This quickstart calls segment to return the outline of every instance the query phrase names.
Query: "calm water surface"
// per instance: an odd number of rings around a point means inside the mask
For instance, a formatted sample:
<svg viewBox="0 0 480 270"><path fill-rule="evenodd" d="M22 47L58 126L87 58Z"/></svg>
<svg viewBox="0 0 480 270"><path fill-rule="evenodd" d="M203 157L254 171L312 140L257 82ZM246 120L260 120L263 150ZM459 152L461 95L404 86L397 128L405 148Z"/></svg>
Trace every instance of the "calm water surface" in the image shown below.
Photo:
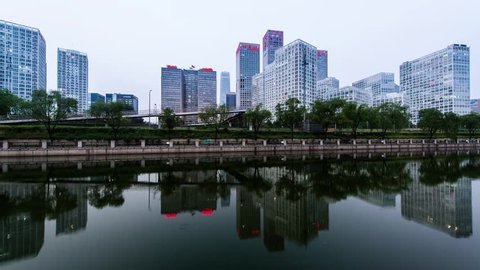
<svg viewBox="0 0 480 270"><path fill-rule="evenodd" d="M79 161L45 162L29 161L3 162L0 177L0 269L315 269L480 269L480 180L480 156L458 155L427 157L388 157L354 158L346 156L332 158L295 156L259 157L215 157L188 159L171 158L154 160L117 161Z"/></svg>

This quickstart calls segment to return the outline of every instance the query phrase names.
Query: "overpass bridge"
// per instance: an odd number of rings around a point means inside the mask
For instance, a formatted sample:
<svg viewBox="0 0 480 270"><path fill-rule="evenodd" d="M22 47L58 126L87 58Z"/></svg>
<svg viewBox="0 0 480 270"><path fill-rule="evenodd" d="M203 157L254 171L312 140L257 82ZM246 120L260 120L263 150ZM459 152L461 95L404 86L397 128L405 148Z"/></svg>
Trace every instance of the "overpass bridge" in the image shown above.
<svg viewBox="0 0 480 270"><path fill-rule="evenodd" d="M123 113L123 117L128 118L142 118L157 117L161 118L163 113L160 113L156 110L140 110L137 112L132 112L128 111ZM39 121L31 118L27 118L15 117L17 118L4 119L0 119L0 125L2 124L6 125L11 124L35 123ZM62 122L69 121L75 122L73 121L94 120L98 118L96 118L86 114L82 115L76 115L60 121ZM230 118L238 116L244 114L247 110L233 110L228 112L229 115L233 115ZM179 113L176 113L176 116L182 117L187 116L193 116L197 115L202 112L183 112Z"/></svg>

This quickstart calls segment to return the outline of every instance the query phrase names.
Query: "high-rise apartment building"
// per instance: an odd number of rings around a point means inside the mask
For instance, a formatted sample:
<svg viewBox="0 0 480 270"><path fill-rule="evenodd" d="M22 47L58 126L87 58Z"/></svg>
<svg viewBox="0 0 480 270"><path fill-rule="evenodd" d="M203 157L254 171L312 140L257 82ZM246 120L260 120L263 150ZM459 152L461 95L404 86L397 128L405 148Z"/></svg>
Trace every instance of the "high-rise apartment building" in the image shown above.
<svg viewBox="0 0 480 270"><path fill-rule="evenodd" d="M272 63L275 59L275 51L279 48L283 47L284 43L284 36L282 31L270 30L268 30L265 34L263 38L263 70L268 65Z"/></svg>
<svg viewBox="0 0 480 270"><path fill-rule="evenodd" d="M38 29L5 21L0 20L0 89L7 89L13 94L21 98L31 100L32 91L39 89L46 90L46 45L45 40L41 33Z"/></svg>
<svg viewBox="0 0 480 270"><path fill-rule="evenodd" d="M372 106L377 107L389 100L386 94L393 93L399 93L399 87L394 81L394 74L392 73L381 72L381 73L376 74L363 79L353 83L352 86L363 89L371 91L372 95Z"/></svg>
<svg viewBox="0 0 480 270"><path fill-rule="evenodd" d="M328 77L328 51L324 50L317 50L317 57L316 76L316 80L319 81L324 79Z"/></svg>
<svg viewBox="0 0 480 270"><path fill-rule="evenodd" d="M78 112L83 113L87 110L88 102L88 59L87 54L78 51L66 49L58 48L57 55L57 88L63 96L77 100Z"/></svg>
<svg viewBox="0 0 480 270"><path fill-rule="evenodd" d="M220 105L226 104L226 95L231 91L230 88L230 73L225 71L222 71L220 75L220 100Z"/></svg>
<svg viewBox="0 0 480 270"><path fill-rule="evenodd" d="M288 98L297 98L303 106L304 104L308 109L315 99L316 85L316 54L317 48L301 40L296 40L276 50L275 59L270 65L266 66L263 75L263 95L258 98L265 108L273 113L277 104L283 104ZM261 90L256 92L261 93Z"/></svg>
<svg viewBox="0 0 480 270"><path fill-rule="evenodd" d="M236 88L237 108L242 109L247 109L251 107L252 91L252 77L260 72L260 44L243 43L239 43L236 52Z"/></svg>
<svg viewBox="0 0 480 270"><path fill-rule="evenodd" d="M186 70L179 69L175 66L167 66L166 68L162 68L162 84L161 88L162 104L162 109L169 108L173 109L176 113L183 112L197 112L212 107L216 107L217 79L217 72L210 68L203 68L199 70L190 69Z"/></svg>
<svg viewBox="0 0 480 270"><path fill-rule="evenodd" d="M423 57L403 63L400 67L400 90L408 95L410 104L409 111L411 115L411 122L416 125L419 120L419 111L428 108L435 108L444 113L449 112L453 112L459 115L469 114L470 110L469 104L470 98L470 57L468 45L453 44L444 49L435 52Z"/></svg>

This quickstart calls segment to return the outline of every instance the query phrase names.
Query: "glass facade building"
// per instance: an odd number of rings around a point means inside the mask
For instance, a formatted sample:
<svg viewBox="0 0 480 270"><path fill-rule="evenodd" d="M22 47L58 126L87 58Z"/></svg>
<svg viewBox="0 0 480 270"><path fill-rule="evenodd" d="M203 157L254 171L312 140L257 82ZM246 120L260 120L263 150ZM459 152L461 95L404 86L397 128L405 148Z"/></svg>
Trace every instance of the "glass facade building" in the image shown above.
<svg viewBox="0 0 480 270"><path fill-rule="evenodd" d="M23 99L30 100L33 90L41 89L46 90L46 42L39 29L0 20L0 89L7 89L13 94Z"/></svg>
<svg viewBox="0 0 480 270"><path fill-rule="evenodd" d="M78 112L83 113L87 110L88 102L88 58L86 54L78 51L58 48L57 53L57 89L61 92L63 96L75 99L78 103Z"/></svg>
<svg viewBox="0 0 480 270"><path fill-rule="evenodd" d="M161 88L162 104L162 109L169 108L173 109L176 113L183 112L197 112L212 107L216 107L217 79L217 72L210 68L203 68L199 70L190 69L186 70L179 69L175 66L167 66L166 68L162 68L162 84Z"/></svg>
<svg viewBox="0 0 480 270"><path fill-rule="evenodd" d="M247 109L251 107L252 103L252 77L260 72L260 44L243 43L239 43L236 52L236 79L237 99L236 104L238 109Z"/></svg>
<svg viewBox="0 0 480 270"><path fill-rule="evenodd" d="M92 105L99 101L105 102L105 96L101 94L97 93L90 93L89 98L88 104L89 103L88 107L90 108L91 106Z"/></svg>
<svg viewBox="0 0 480 270"><path fill-rule="evenodd" d="M183 91L182 70L170 65L161 69L161 107L162 111L166 108L171 108L175 113L183 112L183 103L184 97Z"/></svg>
<svg viewBox="0 0 480 270"><path fill-rule="evenodd" d="M263 70L268 65L272 63L275 59L275 51L279 48L283 47L284 43L284 35L282 31L270 30L268 30L264 36L263 39Z"/></svg>
<svg viewBox="0 0 480 270"><path fill-rule="evenodd" d="M225 72L221 72L220 79L220 98L219 96L220 103L221 105L226 104L226 95L231 91L230 86L230 74L231 73L223 71Z"/></svg>
<svg viewBox="0 0 480 270"><path fill-rule="evenodd" d="M236 108L236 93L232 92L228 93L227 92L226 99L226 104L229 110L235 110Z"/></svg>
<svg viewBox="0 0 480 270"><path fill-rule="evenodd" d="M326 93L337 91L339 90L339 80L333 77L328 77L324 79L316 82L316 89L315 100L326 100Z"/></svg>
<svg viewBox="0 0 480 270"><path fill-rule="evenodd" d="M106 96L106 103L116 102L120 102L124 103L126 107L125 110L128 111L132 111L138 113L138 99L135 95L129 94L111 93L107 93Z"/></svg>
<svg viewBox="0 0 480 270"><path fill-rule="evenodd" d="M317 50L317 57L316 76L317 76L316 79L318 81L325 79L328 77L328 51L324 50Z"/></svg>
<svg viewBox="0 0 480 270"><path fill-rule="evenodd" d="M399 93L399 87L394 81L394 73L389 73L383 72L371 76L353 83L352 86L363 89L371 91L372 95L372 106L377 107L384 103L389 101L388 97L392 97L396 95L386 95L392 93Z"/></svg>
<svg viewBox="0 0 480 270"><path fill-rule="evenodd" d="M435 108L444 113L449 112L453 112L459 115L464 115L470 112L470 53L468 45L454 44L446 48L415 60L403 63L400 67L400 90L408 96L410 104L409 111L411 115L411 122L416 125L419 120L419 111L428 108Z"/></svg>

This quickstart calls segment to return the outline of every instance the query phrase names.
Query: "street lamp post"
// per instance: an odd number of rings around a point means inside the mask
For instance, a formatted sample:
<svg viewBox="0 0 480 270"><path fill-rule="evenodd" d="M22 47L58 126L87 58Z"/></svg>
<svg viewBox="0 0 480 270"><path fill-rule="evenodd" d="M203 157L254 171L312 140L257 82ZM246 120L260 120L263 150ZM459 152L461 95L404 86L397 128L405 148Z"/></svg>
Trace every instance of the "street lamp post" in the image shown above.
<svg viewBox="0 0 480 270"><path fill-rule="evenodd" d="M149 115L148 118L148 123L149 127L151 126L150 123L150 107L151 101L150 103L151 99L151 94L152 90L149 90L149 100L148 115Z"/></svg>

